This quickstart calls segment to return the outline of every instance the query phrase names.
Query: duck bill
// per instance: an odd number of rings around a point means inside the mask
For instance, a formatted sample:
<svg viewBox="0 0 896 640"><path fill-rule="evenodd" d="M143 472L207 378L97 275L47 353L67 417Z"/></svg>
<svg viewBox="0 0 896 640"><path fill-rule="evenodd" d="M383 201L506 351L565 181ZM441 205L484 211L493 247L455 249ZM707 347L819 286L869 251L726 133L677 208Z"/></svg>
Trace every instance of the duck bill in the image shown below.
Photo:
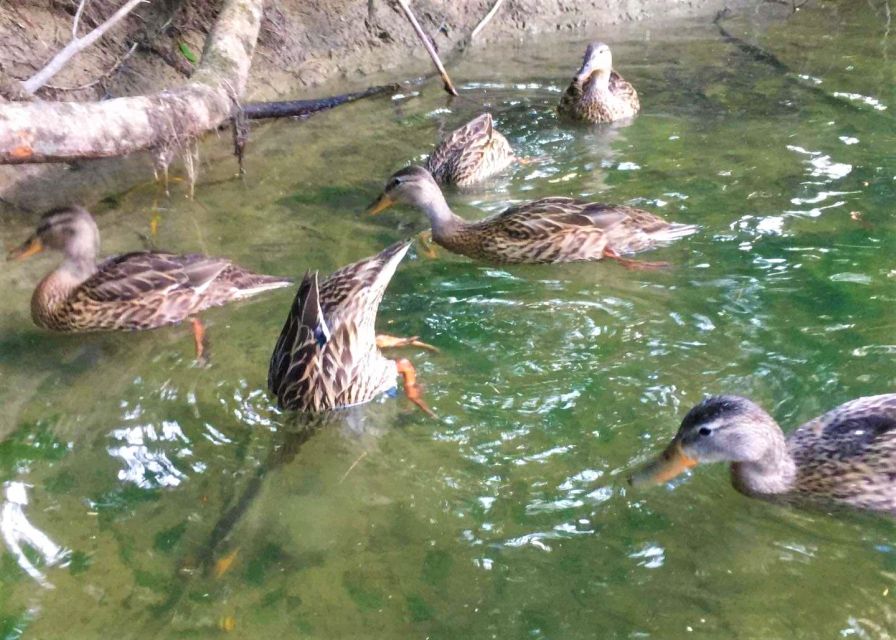
<svg viewBox="0 0 896 640"><path fill-rule="evenodd" d="M630 481L633 486L640 486L648 484L660 484L668 481L676 477L685 471L696 466L699 462L685 453L679 441L674 440L658 458L631 476Z"/></svg>
<svg viewBox="0 0 896 640"><path fill-rule="evenodd" d="M379 196L379 198L367 208L366 215L376 215L396 204L396 200L395 200L384 193Z"/></svg>
<svg viewBox="0 0 896 640"><path fill-rule="evenodd" d="M39 237L33 236L18 247L11 250L7 255L7 260L9 261L13 260L20 261L43 251L45 247Z"/></svg>

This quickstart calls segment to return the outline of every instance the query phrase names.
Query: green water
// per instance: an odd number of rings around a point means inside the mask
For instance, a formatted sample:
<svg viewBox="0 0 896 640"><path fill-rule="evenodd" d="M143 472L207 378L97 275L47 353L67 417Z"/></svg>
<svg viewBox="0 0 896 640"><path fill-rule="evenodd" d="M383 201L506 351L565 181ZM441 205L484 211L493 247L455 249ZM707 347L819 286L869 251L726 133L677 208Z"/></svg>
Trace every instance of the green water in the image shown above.
<svg viewBox="0 0 896 640"><path fill-rule="evenodd" d="M309 123L279 122L254 129L245 181L232 180L232 161L204 165L193 202L177 182L169 200L142 186L96 207L106 253L138 247L155 219L161 248L225 255L265 273L301 275L308 268L329 272L424 228L422 215L400 208L372 220L358 216L393 170L424 155L442 130L460 125L487 103L515 148L543 162L517 168L481 190L448 194L458 213L473 218L528 198L556 194L635 204L702 228L699 234L645 257L674 263L666 272L627 271L614 264L492 268L444 253L436 260L412 256L399 268L380 310L379 329L423 338L442 353L410 351L440 422L430 420L401 397L377 403L312 435L289 464L273 469L214 557L235 557L218 578L198 568L213 526L293 429L264 392L268 358L290 303L291 290L207 313L213 364L196 368L186 326L130 335L53 336L32 327L27 308L31 289L54 258L7 265L0 276L0 433L0 480L7 482L0 529L32 536L15 554L6 539L0 562L0 638L203 637L400 638L884 638L896 633L896 553L892 521L883 517L798 511L749 500L731 490L724 466L702 467L671 485L632 492L624 475L665 445L685 410L707 393L727 391L752 396L790 428L845 400L894 390L896 203L896 79L882 2L817 5L779 22L731 20L729 28L774 50L798 75L787 76L725 44L705 23L641 24L599 35L612 44L619 69L641 91L643 112L629 127L587 129L558 124L552 109L580 57L587 34L524 41L514 46L470 51L452 70L468 100L448 101L434 84L397 98L369 100L314 117ZM23 240L33 222L5 220L1 237L7 245ZM225 136L207 141L203 154L226 147ZM822 92L865 96L831 101Z"/></svg>

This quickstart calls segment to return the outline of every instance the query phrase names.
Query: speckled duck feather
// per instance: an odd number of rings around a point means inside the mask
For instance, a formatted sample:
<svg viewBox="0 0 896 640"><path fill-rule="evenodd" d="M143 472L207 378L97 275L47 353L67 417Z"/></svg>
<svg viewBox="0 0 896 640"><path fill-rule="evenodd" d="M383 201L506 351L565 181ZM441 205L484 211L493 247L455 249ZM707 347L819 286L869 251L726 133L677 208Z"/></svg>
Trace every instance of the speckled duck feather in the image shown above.
<svg viewBox="0 0 896 640"><path fill-rule="evenodd" d="M376 314L386 288L411 243L406 241L394 244L378 254L342 268L320 282L317 272L306 274L300 285L270 360L268 386L281 408L304 412L322 412L367 402L396 386L397 369L394 362L384 357L376 346L375 325Z"/></svg>
<svg viewBox="0 0 896 640"><path fill-rule="evenodd" d="M616 71L611 71L607 90L588 94L589 83L597 81L593 75L583 83L574 78L561 99L558 109L560 114L571 119L594 123L607 123L635 116L640 111L640 104L637 92L632 85L621 77Z"/></svg>
<svg viewBox="0 0 896 640"><path fill-rule="evenodd" d="M492 263L555 263L600 260L608 248L621 255L637 253L694 233L697 226L671 223L652 213L629 206L601 204L567 197L549 197L513 206L503 212L477 222L461 222L443 235L433 231L433 240L450 251Z"/></svg>
<svg viewBox="0 0 896 640"><path fill-rule="evenodd" d="M85 332L119 330L145 330L179 322L208 308L291 284L291 279L252 273L227 259L210 257L198 254L182 255L159 252L135 252L112 257L97 265L94 272L81 282L72 279L61 267L44 278L35 289L31 304L32 318L37 325L60 332Z"/></svg>
<svg viewBox="0 0 896 640"><path fill-rule="evenodd" d="M493 119L491 113L484 113L447 135L438 145L428 158L426 166L438 184L449 185L468 186L486 179L506 169L515 159L514 153L506 138L494 128Z"/></svg>
<svg viewBox="0 0 896 640"><path fill-rule="evenodd" d="M827 499L859 508L896 513L896 394L885 394L852 400L799 427L787 438L787 448L795 463L797 472L793 492L809 497Z"/></svg>

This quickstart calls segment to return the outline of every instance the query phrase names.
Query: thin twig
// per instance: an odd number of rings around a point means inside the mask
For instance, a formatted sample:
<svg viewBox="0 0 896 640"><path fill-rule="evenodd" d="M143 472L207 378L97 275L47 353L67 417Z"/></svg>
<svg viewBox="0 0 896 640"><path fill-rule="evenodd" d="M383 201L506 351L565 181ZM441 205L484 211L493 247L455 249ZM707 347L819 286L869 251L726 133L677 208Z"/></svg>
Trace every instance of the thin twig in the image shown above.
<svg viewBox="0 0 896 640"><path fill-rule="evenodd" d="M108 19L82 38L75 38L54 56L48 64L34 75L23 83L23 90L28 95L32 95L62 69L72 57L91 45L107 31L125 17L138 5L149 0L129 0Z"/></svg>
<svg viewBox="0 0 896 640"><path fill-rule="evenodd" d="M341 484L348 476L351 472L362 460L367 455L367 451L363 451L359 456L350 466L347 470L342 476L337 484Z"/></svg>
<svg viewBox="0 0 896 640"><path fill-rule="evenodd" d="M459 95L445 69L429 38L423 30L412 11L408 0L398 0L398 4L402 9L424 46L436 67L442 79L445 91L454 96Z"/></svg>
<svg viewBox="0 0 896 640"><path fill-rule="evenodd" d="M99 77L92 81L75 87L65 87L49 84L45 85L47 88L62 91L76 91L88 89L98 84L115 73L130 57L138 47L138 43L134 43L130 48L112 67Z"/></svg>
<svg viewBox="0 0 896 640"><path fill-rule="evenodd" d="M495 0L494 4L487 14L482 19L473 30L470 36L470 41L474 40L477 36L491 20L497 12L504 0Z"/></svg>
<svg viewBox="0 0 896 640"><path fill-rule="evenodd" d="M88 0L80 0L79 4L74 17L72 27L72 40L76 40L78 37L77 33L80 20L83 11Z"/></svg>

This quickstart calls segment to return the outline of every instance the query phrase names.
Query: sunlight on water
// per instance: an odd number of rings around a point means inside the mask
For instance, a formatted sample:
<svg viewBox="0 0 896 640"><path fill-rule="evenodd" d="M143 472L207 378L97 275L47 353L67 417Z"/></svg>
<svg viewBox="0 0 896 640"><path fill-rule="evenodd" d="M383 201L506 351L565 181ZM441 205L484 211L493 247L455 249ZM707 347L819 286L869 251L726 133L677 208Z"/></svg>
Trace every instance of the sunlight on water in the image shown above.
<svg viewBox="0 0 896 640"><path fill-rule="evenodd" d="M891 520L873 516L799 511L749 500L732 491L724 467L701 467L665 486L633 491L623 479L667 443L683 413L705 394L726 391L752 396L790 428L851 397L893 391L896 164L893 116L896 80L882 20L872 4L827 3L763 25L732 17L729 28L772 49L794 72L786 75L725 43L711 24L637 25L600 35L613 46L617 67L640 91L644 111L633 123L581 129L559 122L553 109L591 34L469 50L452 71L465 97L451 102L432 84L396 96L349 105L302 122L278 122L253 128L245 181L234 180L231 158L208 164L191 202L178 184L170 200L145 184L96 207L106 253L138 248L156 222L160 248L226 255L255 270L297 276L312 268L327 273L426 227L422 215L401 206L373 220L360 215L394 169L423 159L435 140L487 106L519 154L534 159L481 187L447 193L458 214L472 219L539 196L570 195L641 206L701 229L697 234L645 257L674 264L665 271L627 271L614 264L491 267L442 252L436 260L413 254L399 268L380 311L379 329L432 342L441 352L409 351L440 421L429 420L399 395L310 426L277 411L265 390L267 362L294 293L284 290L207 314L213 364L195 367L188 326L130 335L53 336L31 326L27 299L52 258L8 265L0 281L7 303L0 312L1 446L0 637L219 637L232 627L231 637L396 638L778 638L889 637L896 633L896 557ZM6 224L4 242L20 242L30 232L31 220ZM217 158L226 142L211 139L204 148Z"/></svg>

